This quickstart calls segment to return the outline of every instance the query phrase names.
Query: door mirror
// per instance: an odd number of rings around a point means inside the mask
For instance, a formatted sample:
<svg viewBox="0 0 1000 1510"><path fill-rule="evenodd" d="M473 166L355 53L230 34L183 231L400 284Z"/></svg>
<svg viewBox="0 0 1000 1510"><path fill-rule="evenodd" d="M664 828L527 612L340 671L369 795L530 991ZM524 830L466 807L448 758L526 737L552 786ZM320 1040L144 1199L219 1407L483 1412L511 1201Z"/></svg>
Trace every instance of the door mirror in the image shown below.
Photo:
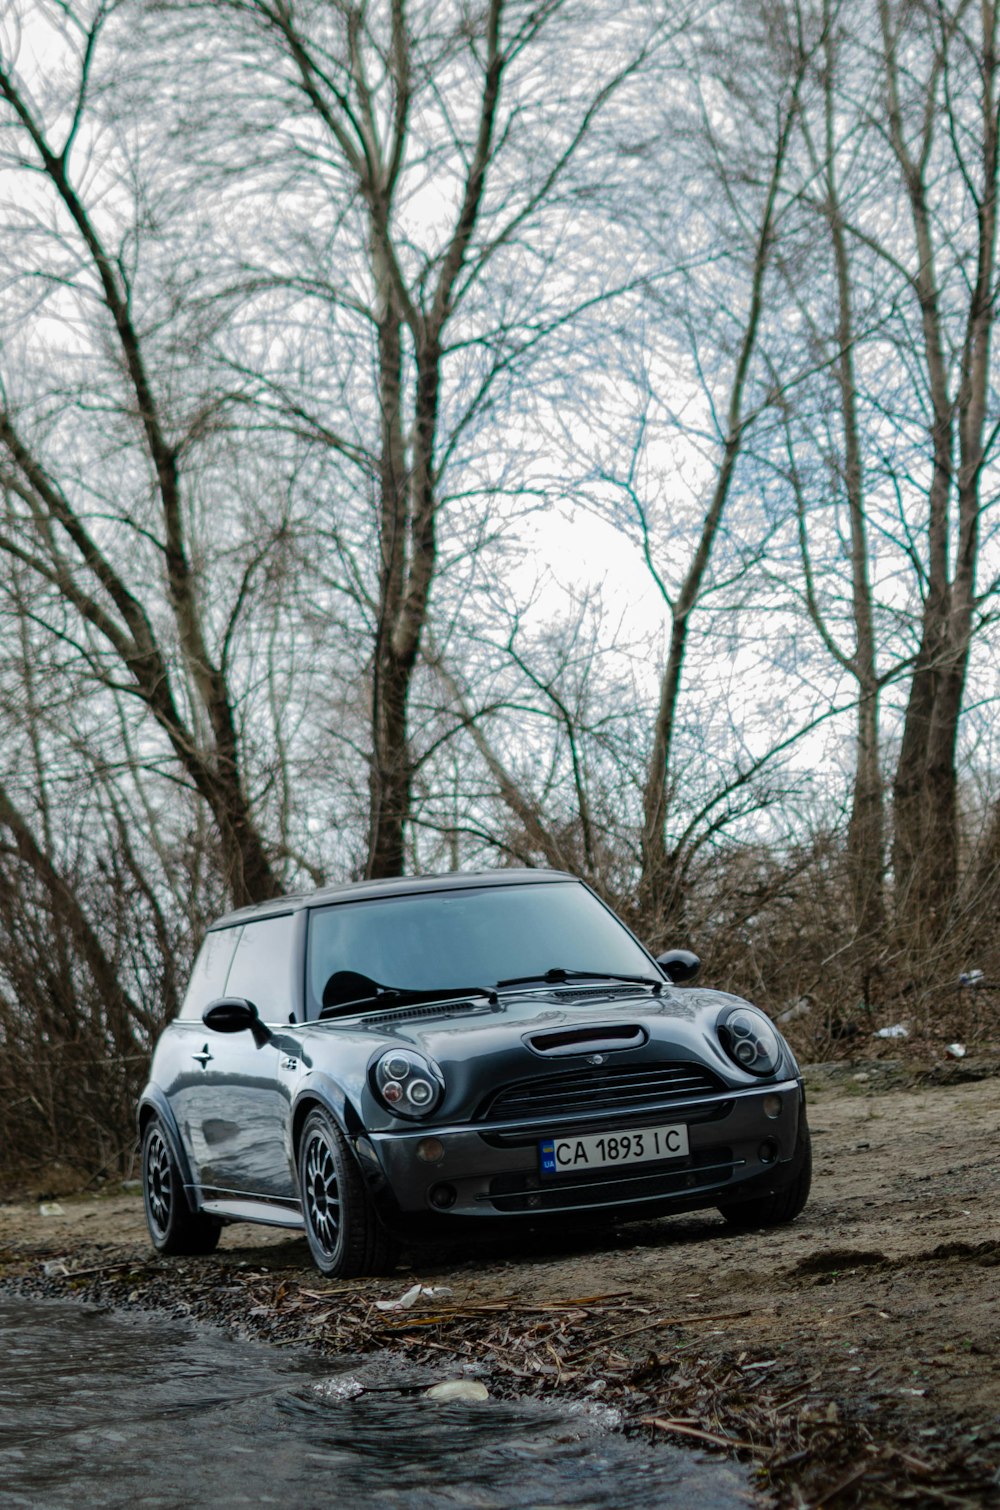
<svg viewBox="0 0 1000 1510"><path fill-rule="evenodd" d="M260 1019L256 1006L247 999L236 997L224 997L211 1002L202 1014L202 1022L213 1031L228 1034L249 1030L252 1034L256 1043L261 1046L269 1041L272 1035Z"/></svg>
<svg viewBox="0 0 1000 1510"><path fill-rule="evenodd" d="M680 984L693 980L700 969L701 963L700 958L691 951L679 949L672 949L657 957L655 962L673 984Z"/></svg>

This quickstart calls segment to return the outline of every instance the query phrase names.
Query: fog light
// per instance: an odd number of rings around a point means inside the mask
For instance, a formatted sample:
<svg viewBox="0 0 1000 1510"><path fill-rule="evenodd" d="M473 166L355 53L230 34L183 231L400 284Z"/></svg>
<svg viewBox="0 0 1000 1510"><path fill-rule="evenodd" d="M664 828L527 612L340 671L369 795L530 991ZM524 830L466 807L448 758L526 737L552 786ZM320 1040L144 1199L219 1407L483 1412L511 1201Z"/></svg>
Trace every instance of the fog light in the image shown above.
<svg viewBox="0 0 1000 1510"><path fill-rule="evenodd" d="M778 1156L778 1147L774 1140L769 1139L761 1144L758 1151L758 1156L762 1164L769 1165L775 1162Z"/></svg>
<svg viewBox="0 0 1000 1510"><path fill-rule="evenodd" d="M439 1161L444 1155L445 1150L442 1141L436 1138L426 1138L419 1141L416 1147L416 1156L424 1162L433 1163Z"/></svg>
<svg viewBox="0 0 1000 1510"><path fill-rule="evenodd" d="M766 1116L770 1119L776 1119L781 1114L782 1106L782 1098L776 1094L768 1094L763 1101L763 1110Z"/></svg>
<svg viewBox="0 0 1000 1510"><path fill-rule="evenodd" d="M453 1185L442 1183L432 1187L429 1193L430 1202L437 1209L447 1209L453 1206L457 1199L457 1191Z"/></svg>

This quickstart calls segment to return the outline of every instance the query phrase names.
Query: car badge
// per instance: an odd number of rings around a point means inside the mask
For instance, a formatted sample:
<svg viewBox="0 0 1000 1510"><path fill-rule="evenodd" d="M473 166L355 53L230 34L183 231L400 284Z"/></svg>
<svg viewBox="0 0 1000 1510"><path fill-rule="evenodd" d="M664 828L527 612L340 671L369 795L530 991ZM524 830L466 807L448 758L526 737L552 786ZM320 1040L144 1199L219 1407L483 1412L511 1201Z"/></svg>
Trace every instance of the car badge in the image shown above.
<svg viewBox="0 0 1000 1510"><path fill-rule="evenodd" d="M604 1063L605 1056L601 1054L593 1054L588 1057L588 1063L596 1066Z"/></svg>

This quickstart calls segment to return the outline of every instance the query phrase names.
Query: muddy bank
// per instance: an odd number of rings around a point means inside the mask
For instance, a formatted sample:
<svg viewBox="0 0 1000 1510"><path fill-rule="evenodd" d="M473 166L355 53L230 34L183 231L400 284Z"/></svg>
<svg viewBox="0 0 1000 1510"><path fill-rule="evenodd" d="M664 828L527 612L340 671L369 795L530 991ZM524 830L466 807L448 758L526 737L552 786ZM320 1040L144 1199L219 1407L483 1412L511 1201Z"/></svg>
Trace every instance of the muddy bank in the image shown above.
<svg viewBox="0 0 1000 1510"><path fill-rule="evenodd" d="M261 1228L231 1227L212 1259L157 1260L146 1243L140 1197L134 1192L45 1201L21 1199L0 1206L0 1274L5 1289L64 1295L220 1323L238 1333L281 1344L304 1341L328 1353L403 1352L413 1363L475 1374L496 1396L596 1398L620 1410L628 1431L735 1455L753 1467L763 1503L819 1506L1000 1505L1000 1084L996 1060L920 1075L884 1063L811 1072L809 1080L816 1169L813 1199L790 1228L749 1236L732 1234L710 1214L627 1227L597 1238L446 1252L413 1251L391 1280L326 1282L310 1267L304 1242ZM378 1307L420 1284L437 1291L395 1311Z"/></svg>

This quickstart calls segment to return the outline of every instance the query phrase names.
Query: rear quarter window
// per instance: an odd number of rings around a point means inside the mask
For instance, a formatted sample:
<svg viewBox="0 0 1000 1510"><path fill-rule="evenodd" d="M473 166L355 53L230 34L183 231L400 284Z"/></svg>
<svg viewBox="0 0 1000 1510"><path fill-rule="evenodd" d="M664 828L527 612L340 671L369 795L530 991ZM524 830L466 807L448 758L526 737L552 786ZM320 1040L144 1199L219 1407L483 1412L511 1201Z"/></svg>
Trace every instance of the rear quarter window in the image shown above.
<svg viewBox="0 0 1000 1510"><path fill-rule="evenodd" d="M206 1006L212 1001L224 995L227 977L241 930L240 926L208 933L198 954L184 999L178 1015L179 1020L199 1020Z"/></svg>

